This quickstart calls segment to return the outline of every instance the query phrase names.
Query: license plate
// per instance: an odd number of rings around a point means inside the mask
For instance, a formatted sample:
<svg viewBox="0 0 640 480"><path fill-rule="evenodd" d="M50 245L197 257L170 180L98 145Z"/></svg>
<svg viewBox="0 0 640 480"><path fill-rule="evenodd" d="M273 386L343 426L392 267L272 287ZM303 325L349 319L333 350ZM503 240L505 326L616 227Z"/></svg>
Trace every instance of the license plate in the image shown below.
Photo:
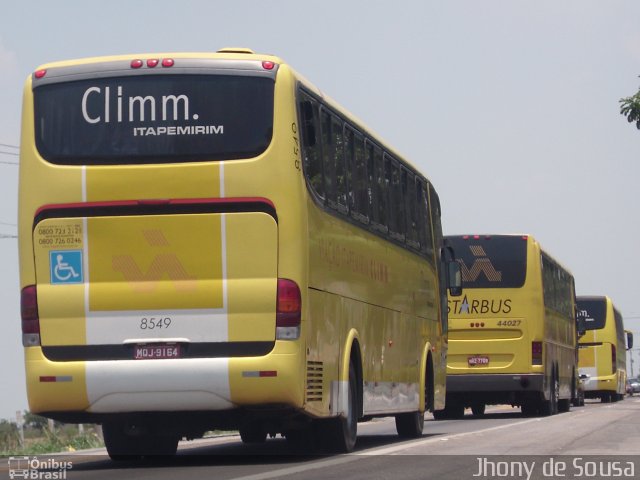
<svg viewBox="0 0 640 480"><path fill-rule="evenodd" d="M472 356L468 357L468 365L471 366L485 366L489 364L489 357L485 356L475 355L476 356Z"/></svg>
<svg viewBox="0 0 640 480"><path fill-rule="evenodd" d="M134 357L136 360L143 359L168 359L179 358L181 355L180 345L174 344L159 345L155 344L156 345L139 345L135 346Z"/></svg>

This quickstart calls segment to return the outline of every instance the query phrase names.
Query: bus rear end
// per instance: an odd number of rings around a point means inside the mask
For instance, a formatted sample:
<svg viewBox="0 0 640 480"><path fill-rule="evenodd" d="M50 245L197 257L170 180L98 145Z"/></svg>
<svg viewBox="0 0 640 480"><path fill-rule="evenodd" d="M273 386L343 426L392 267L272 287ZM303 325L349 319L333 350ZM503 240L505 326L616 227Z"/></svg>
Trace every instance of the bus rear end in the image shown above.
<svg viewBox="0 0 640 480"><path fill-rule="evenodd" d="M278 254L278 210L284 195L267 188L279 177L284 184L293 177L268 160L290 153L290 146L275 143L274 103L278 59L239 55L115 57L46 65L27 80L24 98L19 216L23 339L25 350L28 394L31 411L67 421L104 422L106 443L113 457L137 452L170 453L181 436L197 436L213 426L242 427L248 417L244 408L271 406L275 409L300 409L304 403L297 343L300 330L300 289L294 280L279 277ZM294 116L284 122L290 131Z"/></svg>
<svg viewBox="0 0 640 480"><path fill-rule="evenodd" d="M585 327L585 334L579 339L579 370L584 389L585 398L600 398L603 403L621 399L625 393L624 386L626 375L626 355L624 337L625 335L620 314L615 310L611 301L608 297L600 296L582 296L577 298L577 307L578 315Z"/></svg>
<svg viewBox="0 0 640 480"><path fill-rule="evenodd" d="M510 404L517 405L538 399L539 393L542 389L543 331L541 326L544 313L539 276L527 275L528 264L537 262L532 240L526 235L466 235L446 237L448 244L452 246L461 265L463 284L463 296L449 299L449 345L447 365L447 387L446 410L439 415L446 417L461 417L468 406L477 415L484 413L486 404Z"/></svg>

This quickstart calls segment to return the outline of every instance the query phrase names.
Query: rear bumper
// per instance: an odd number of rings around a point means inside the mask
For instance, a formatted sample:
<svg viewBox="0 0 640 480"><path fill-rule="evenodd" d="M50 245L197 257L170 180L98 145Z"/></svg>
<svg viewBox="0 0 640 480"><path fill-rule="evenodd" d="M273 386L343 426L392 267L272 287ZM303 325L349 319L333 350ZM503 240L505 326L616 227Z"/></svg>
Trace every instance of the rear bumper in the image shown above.
<svg viewBox="0 0 640 480"><path fill-rule="evenodd" d="M466 374L464 375L448 375L446 385L447 393L482 392L519 392L542 391L544 375L539 374Z"/></svg>
<svg viewBox="0 0 640 480"><path fill-rule="evenodd" d="M582 380L585 392L615 392L618 388L618 379L616 374L605 376L583 376Z"/></svg>
<svg viewBox="0 0 640 480"><path fill-rule="evenodd" d="M187 411L220 411L249 406L275 404L302 409L304 398L304 370L296 342L277 342L274 350L267 355L259 357L191 358L152 360L62 361L51 361L44 356L41 347L27 347L25 353L29 405L32 412L70 412L98 414L138 412Z"/></svg>

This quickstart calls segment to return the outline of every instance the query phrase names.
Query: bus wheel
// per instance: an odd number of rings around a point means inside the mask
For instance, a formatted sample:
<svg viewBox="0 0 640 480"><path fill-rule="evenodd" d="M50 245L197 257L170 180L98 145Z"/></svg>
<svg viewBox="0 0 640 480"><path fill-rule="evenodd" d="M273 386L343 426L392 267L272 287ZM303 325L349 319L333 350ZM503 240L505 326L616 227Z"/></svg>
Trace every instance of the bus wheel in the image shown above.
<svg viewBox="0 0 640 480"><path fill-rule="evenodd" d="M107 452L112 460L129 460L138 459L144 456L170 456L175 455L179 438L177 435L164 435L151 432L143 426L119 422L108 422L103 425L103 432L104 440Z"/></svg>
<svg viewBox="0 0 640 480"><path fill-rule="evenodd" d="M478 403L471 406L472 414L475 416L480 416L484 415L486 406L485 405L485 404Z"/></svg>
<svg viewBox="0 0 640 480"><path fill-rule="evenodd" d="M541 400L540 399L539 412L542 416L548 416L556 414L558 410L559 385L557 380L555 374L553 374L549 387L549 399L545 400L543 396Z"/></svg>
<svg viewBox="0 0 640 480"><path fill-rule="evenodd" d="M561 413L569 412L570 410L571 403L570 399L560 399L562 400L558 400L558 412L563 412Z"/></svg>
<svg viewBox="0 0 640 480"><path fill-rule="evenodd" d="M314 429L311 424L302 428L284 431L284 435L290 447L294 452L308 454L314 452L318 446L315 441ZM318 433L322 435L323 431Z"/></svg>
<svg viewBox="0 0 640 480"><path fill-rule="evenodd" d="M538 412L538 407L535 402L531 401L527 401L521 405L521 411L524 416L527 417L535 416Z"/></svg>
<svg viewBox="0 0 640 480"><path fill-rule="evenodd" d="M434 410L433 413L434 420L443 420L447 419L447 414L446 410Z"/></svg>
<svg viewBox="0 0 640 480"><path fill-rule="evenodd" d="M349 368L348 397L348 409L346 417L342 416L322 421L318 425L323 441L325 448L330 451L338 453L349 453L354 449L357 435L357 426L358 406L357 377L355 367L352 361Z"/></svg>
<svg viewBox="0 0 640 480"><path fill-rule="evenodd" d="M418 412L412 412L395 415L396 430L399 436L406 438L417 438L422 436L424 425L424 413Z"/></svg>
<svg viewBox="0 0 640 480"><path fill-rule="evenodd" d="M266 440L267 433L263 427L260 423L248 423L240 427L239 431L242 442L247 444L251 444L264 443Z"/></svg>

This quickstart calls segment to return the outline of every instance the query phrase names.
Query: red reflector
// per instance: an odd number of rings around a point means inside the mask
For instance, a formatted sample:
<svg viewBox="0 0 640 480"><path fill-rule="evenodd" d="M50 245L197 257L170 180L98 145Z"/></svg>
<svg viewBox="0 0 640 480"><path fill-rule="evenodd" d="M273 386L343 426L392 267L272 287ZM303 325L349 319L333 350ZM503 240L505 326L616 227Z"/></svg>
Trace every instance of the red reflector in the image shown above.
<svg viewBox="0 0 640 480"><path fill-rule="evenodd" d="M277 371L260 371L259 374L260 377L276 377L277 375Z"/></svg>
<svg viewBox="0 0 640 480"><path fill-rule="evenodd" d="M159 60L157 59L148 59L147 62L146 61L148 67L153 68L157 66L159 64Z"/></svg>
<svg viewBox="0 0 640 480"><path fill-rule="evenodd" d="M532 341L532 364L535 365L542 365L543 347L542 342L538 341L534 341L533 343Z"/></svg>
<svg viewBox="0 0 640 480"><path fill-rule="evenodd" d="M136 60L132 60L130 66L135 69L140 68L143 66L143 61L139 59L134 59Z"/></svg>
<svg viewBox="0 0 640 480"><path fill-rule="evenodd" d="M162 67L172 67L174 64L174 60L170 58L166 58L162 60Z"/></svg>
<svg viewBox="0 0 640 480"><path fill-rule="evenodd" d="M22 334L40 334L39 318L37 300L37 291L35 285L31 285L22 289L21 294L21 308L22 330Z"/></svg>
<svg viewBox="0 0 640 480"><path fill-rule="evenodd" d="M36 70L34 74L35 78L39 79L43 78L46 74L48 72L44 69L40 69L42 70Z"/></svg>
<svg viewBox="0 0 640 480"><path fill-rule="evenodd" d="M40 376L39 379L39 381L45 383L52 382L56 382L56 377L54 376Z"/></svg>
<svg viewBox="0 0 640 480"><path fill-rule="evenodd" d="M265 70L271 70L275 67L275 63L271 61L264 61L263 60L262 65Z"/></svg>

